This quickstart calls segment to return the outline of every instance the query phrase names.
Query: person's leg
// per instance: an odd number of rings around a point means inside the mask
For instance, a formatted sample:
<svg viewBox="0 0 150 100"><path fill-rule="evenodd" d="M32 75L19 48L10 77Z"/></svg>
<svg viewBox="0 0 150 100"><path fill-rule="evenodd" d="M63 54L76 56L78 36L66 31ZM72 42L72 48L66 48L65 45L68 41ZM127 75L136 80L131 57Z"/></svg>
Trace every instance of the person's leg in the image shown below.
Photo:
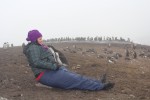
<svg viewBox="0 0 150 100"><path fill-rule="evenodd" d="M71 72L64 68L60 68L59 70L55 71L46 71L42 77L41 78L39 82L40 82L45 85L47 85L53 87L65 89L74 89L89 90L100 90L104 88L104 84L99 81L95 81L94 79L87 78L89 77L82 76L78 74Z"/></svg>

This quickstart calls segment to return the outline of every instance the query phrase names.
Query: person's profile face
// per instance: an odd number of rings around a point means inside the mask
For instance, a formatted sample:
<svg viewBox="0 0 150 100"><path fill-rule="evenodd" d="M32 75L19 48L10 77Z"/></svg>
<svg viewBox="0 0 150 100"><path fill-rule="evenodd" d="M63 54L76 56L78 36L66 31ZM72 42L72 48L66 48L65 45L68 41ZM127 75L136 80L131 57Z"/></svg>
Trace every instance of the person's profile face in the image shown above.
<svg viewBox="0 0 150 100"><path fill-rule="evenodd" d="M43 43L42 37L39 37L37 40L38 44L42 45Z"/></svg>

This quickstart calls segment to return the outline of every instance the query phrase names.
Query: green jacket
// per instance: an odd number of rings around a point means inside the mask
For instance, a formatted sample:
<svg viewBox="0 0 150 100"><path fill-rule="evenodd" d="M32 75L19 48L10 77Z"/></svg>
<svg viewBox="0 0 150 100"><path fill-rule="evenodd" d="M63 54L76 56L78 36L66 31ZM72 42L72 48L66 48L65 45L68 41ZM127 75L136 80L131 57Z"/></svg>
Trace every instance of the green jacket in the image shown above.
<svg viewBox="0 0 150 100"><path fill-rule="evenodd" d="M23 51L27 58L30 66L31 66L32 70L33 71L35 76L39 74L39 73L44 71L47 70L56 70L58 68L56 63L55 62L53 55L47 50L45 49L40 45L36 43L30 43L25 46Z"/></svg>

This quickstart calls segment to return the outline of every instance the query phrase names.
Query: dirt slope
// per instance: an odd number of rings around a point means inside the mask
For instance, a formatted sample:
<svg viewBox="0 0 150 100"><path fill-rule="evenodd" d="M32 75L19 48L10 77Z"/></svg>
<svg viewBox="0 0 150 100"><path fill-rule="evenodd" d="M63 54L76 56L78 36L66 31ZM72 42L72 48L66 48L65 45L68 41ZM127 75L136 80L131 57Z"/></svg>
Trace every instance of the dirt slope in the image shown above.
<svg viewBox="0 0 150 100"><path fill-rule="evenodd" d="M0 48L0 100L56 100L150 100L150 59L146 58L138 57L137 59L125 60L125 50L123 45L112 45L111 48L108 48L107 45L101 44L88 44L63 43L59 44L53 44L56 48L63 52L69 61L69 65L68 69L86 76L94 78L99 78L102 74L107 73L109 81L115 82L115 87L108 91L100 91L94 92L90 91L70 90L65 90L53 88L51 89L36 87L35 84L36 82L26 59L22 52L22 47L15 47L6 49ZM104 48L107 48L107 51L111 51L119 53L123 56L118 59L114 63L109 63L106 57L112 55L104 53ZM90 49L94 49L97 53L85 52ZM137 47L136 52L139 54L143 49ZM104 56L100 58L97 58L98 55ZM76 45L76 48L73 48L73 45Z"/></svg>

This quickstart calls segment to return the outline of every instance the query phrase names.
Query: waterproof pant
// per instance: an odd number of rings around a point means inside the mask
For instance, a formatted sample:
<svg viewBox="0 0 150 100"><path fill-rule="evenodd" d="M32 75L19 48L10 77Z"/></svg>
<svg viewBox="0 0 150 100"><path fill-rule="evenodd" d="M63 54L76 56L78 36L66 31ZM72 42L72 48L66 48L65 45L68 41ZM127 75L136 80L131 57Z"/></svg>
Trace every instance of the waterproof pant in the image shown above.
<svg viewBox="0 0 150 100"><path fill-rule="evenodd" d="M88 90L99 90L103 89L104 85L101 81L92 79L78 74L70 71L65 68L66 67L62 67L57 70L55 71L50 70L52 71L45 71L43 75L39 81L41 83L45 85L57 88L68 89L73 89Z"/></svg>

